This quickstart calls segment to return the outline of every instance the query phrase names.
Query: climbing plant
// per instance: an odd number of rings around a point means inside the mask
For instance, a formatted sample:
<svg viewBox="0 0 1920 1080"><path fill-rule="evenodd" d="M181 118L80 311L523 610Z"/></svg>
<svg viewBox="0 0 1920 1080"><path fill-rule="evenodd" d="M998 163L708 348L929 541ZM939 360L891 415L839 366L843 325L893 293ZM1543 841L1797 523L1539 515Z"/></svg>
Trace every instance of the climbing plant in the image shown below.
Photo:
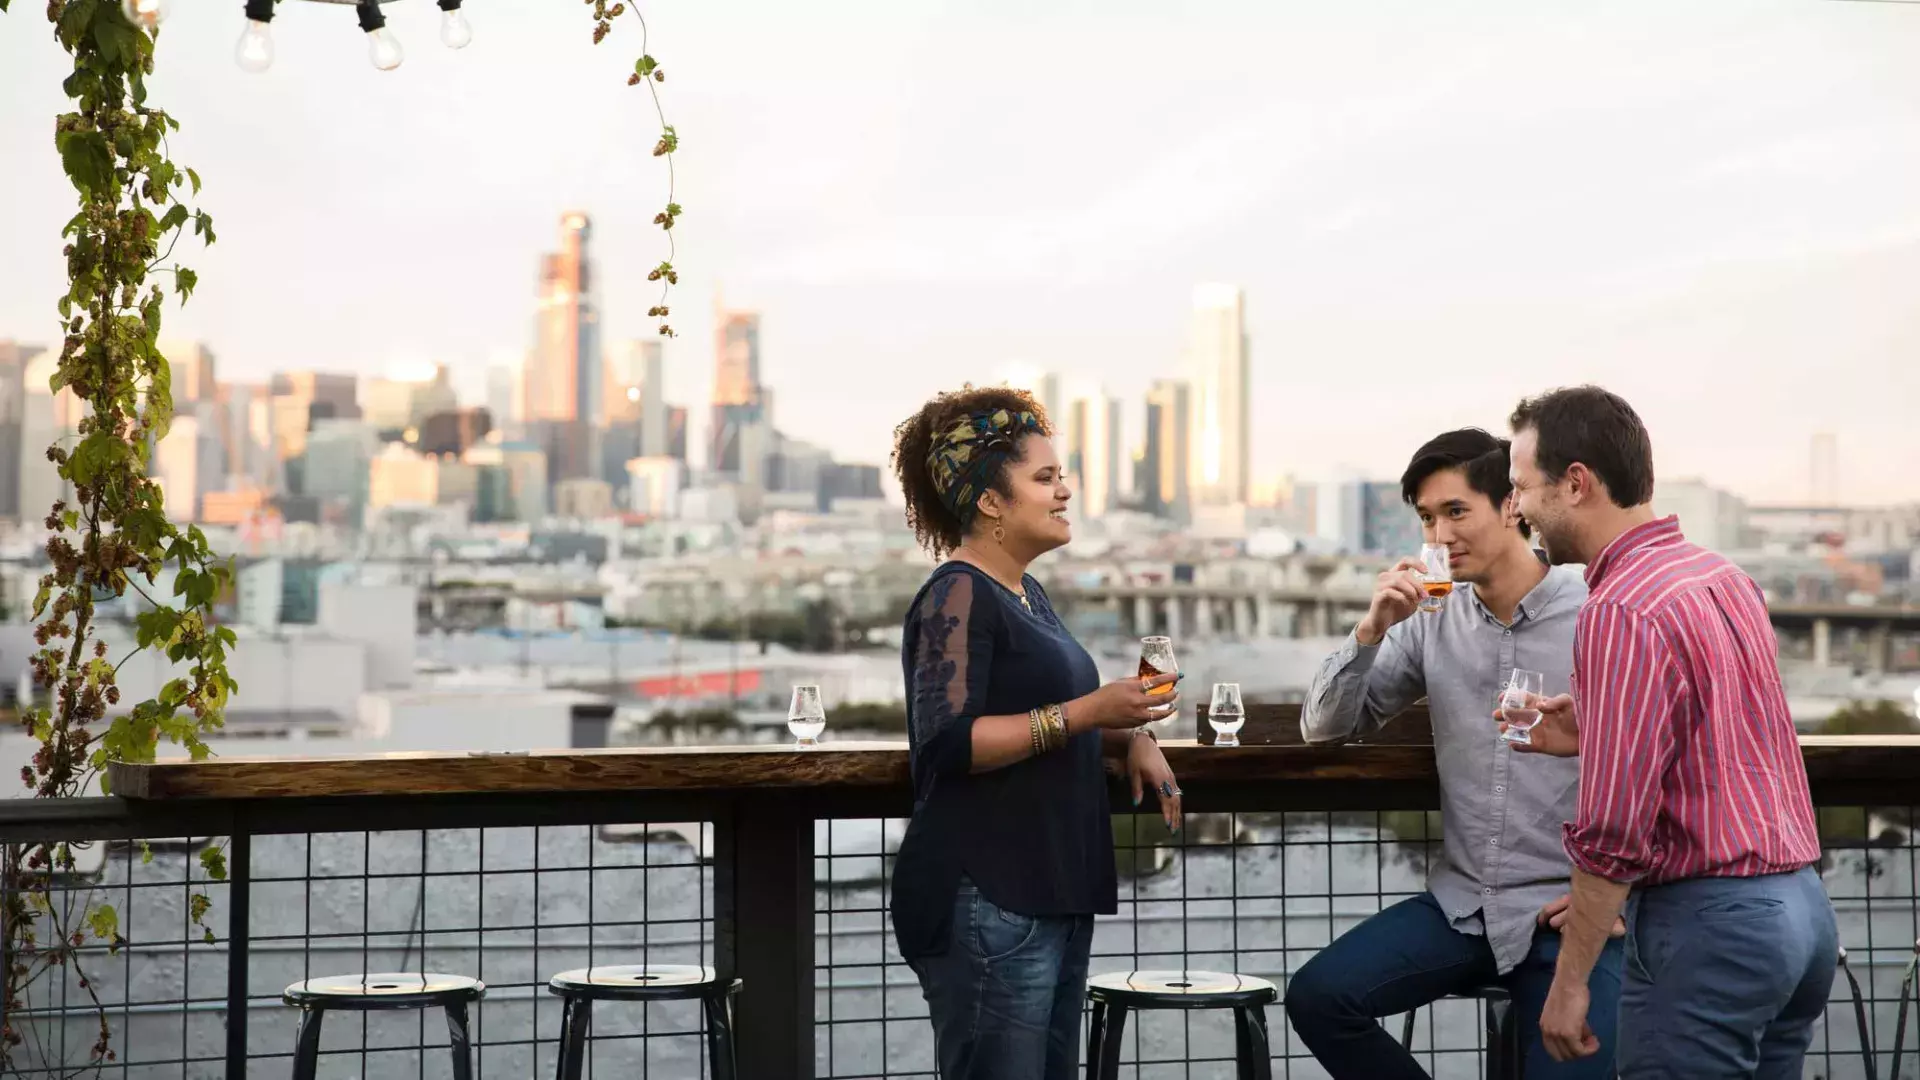
<svg viewBox="0 0 1920 1080"><path fill-rule="evenodd" d="M162 737L206 757L205 734L218 727L234 683L225 666L234 631L213 623L212 603L231 580L231 567L213 553L200 529L170 523L148 465L151 449L167 432L173 409L168 364L156 345L169 295L184 303L196 285L195 273L172 259L179 240L189 233L205 244L214 241L213 219L189 203L201 186L197 174L172 162L167 137L179 123L149 101L146 79L153 70L154 42L107 0L48 0L47 15L73 66L62 87L74 106L54 122L54 143L79 205L63 230L69 284L57 302L62 340L50 392L70 396L83 412L71 436L45 450L68 490L46 513L48 570L31 605L38 651L29 660L33 680L48 696L25 707L20 721L41 744L20 779L39 798L63 798L110 787L105 770L111 762L152 760ZM122 945L117 913L88 890L52 887L77 867L73 844L6 847L7 1026L0 1034L0 1068L6 1068L34 1030L11 1020L50 974L89 995L100 1022L90 1056L92 1067L114 1059L107 1020L85 966L89 958ZM181 671L153 697L121 711L116 676L129 655L159 648ZM97 618L98 605L132 592L144 600L128 656L112 657ZM216 846L201 853L204 878L224 878L223 851ZM208 901L202 892L189 902L203 933ZM54 1065L43 1047L29 1047L36 1059ZM155 588L171 570L171 594Z"/></svg>
<svg viewBox="0 0 1920 1080"><path fill-rule="evenodd" d="M652 150L653 157L664 158L667 168L667 188L665 206L652 219L665 233L668 248L665 259L649 272L647 280L659 283L661 291L658 301L648 309L648 317L658 319L658 334L668 337L677 336L669 323L670 309L667 301L673 286L678 284L679 278L674 262L677 250L672 231L683 210L675 200L674 156L678 148L678 138L675 128L667 122L659 91L666 78L665 70L648 51L649 35L645 19L638 9L623 2L609 3L605 0L586 0L592 6L594 22L593 39L597 46L610 34L615 19L630 12L639 23L641 32L641 54L627 80L629 86L645 85L661 130Z"/></svg>
<svg viewBox="0 0 1920 1080"><path fill-rule="evenodd" d="M84 411L73 435L46 449L69 493L46 512L48 571L41 579L32 612L37 646L29 668L46 697L23 708L20 721L41 745L20 777L36 798L66 798L109 787L110 763L152 761L163 736L203 759L236 684L225 664L235 633L214 621L214 600L232 585L232 566L214 553L200 529L168 521L159 485L149 475L151 448L165 437L173 414L170 369L157 344L167 301L187 302L198 279L173 256L182 237L214 243L213 219L191 202L201 190L197 173L173 162L167 139L179 122L148 99L157 35L128 22L116 0L47 0L46 15L73 64L62 86L74 108L55 119L54 143L79 207L62 232L69 283L57 303L63 340L49 391L70 396ZM116 1057L106 1013L86 969L88 959L124 946L117 912L88 889L57 884L77 877L76 843L0 847L0 935L6 939L5 1024L0 1027L0 1075L13 1071L19 1053L74 1075L95 1073ZM648 275L662 291L648 313L663 336L674 337L667 300L677 282L673 159L679 140L660 103L665 71L647 51L646 20L624 3L590 0L596 45L629 10L641 26L641 54L627 83L647 86L661 130L652 152L667 164L667 202L653 220L666 233L667 255ZM51 979L84 992L99 1022L86 1064L77 1068L55 1059L18 1018ZM180 672L153 697L123 710L116 676L130 655L159 648ZM113 658L97 620L98 605L130 594L143 601L129 654ZM215 845L200 853L201 881L225 879L224 849ZM189 915L208 943L210 900L202 889L189 898Z"/></svg>

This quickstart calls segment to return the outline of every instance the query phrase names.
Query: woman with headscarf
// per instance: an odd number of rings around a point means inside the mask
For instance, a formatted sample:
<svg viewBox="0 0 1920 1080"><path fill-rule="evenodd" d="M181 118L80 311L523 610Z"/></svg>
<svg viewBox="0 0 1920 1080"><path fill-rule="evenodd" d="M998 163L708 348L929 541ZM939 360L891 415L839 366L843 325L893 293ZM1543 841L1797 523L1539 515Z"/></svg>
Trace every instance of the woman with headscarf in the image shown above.
<svg viewBox="0 0 1920 1080"><path fill-rule="evenodd" d="M908 610L902 646L915 808L896 860L891 907L896 940L928 1000L941 1080L1071 1080L1077 1070L1081 1011L1095 915L1116 911L1117 889L1104 757L1124 758L1136 806L1150 787L1170 828L1180 825L1179 788L1147 724L1172 714L1175 675L1100 683L1095 662L1066 629L1027 568L1035 558L1070 541L1069 492L1044 411L1022 390L970 387L934 398L896 429L893 463L905 496L907 519L924 548L942 561Z"/></svg>

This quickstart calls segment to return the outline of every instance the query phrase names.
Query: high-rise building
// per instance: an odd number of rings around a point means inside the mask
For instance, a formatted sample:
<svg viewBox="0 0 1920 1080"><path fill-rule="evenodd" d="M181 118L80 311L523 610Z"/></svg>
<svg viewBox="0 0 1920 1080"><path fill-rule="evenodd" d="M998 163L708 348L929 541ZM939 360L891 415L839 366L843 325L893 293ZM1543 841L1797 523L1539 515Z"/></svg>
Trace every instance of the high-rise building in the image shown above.
<svg viewBox="0 0 1920 1080"><path fill-rule="evenodd" d="M1190 389L1187 383L1177 380L1159 380L1152 384L1147 396L1143 464L1139 497L1150 512L1183 523L1191 519L1191 505L1189 494L1192 410Z"/></svg>
<svg viewBox="0 0 1920 1080"><path fill-rule="evenodd" d="M159 347L169 363L172 399L176 407L185 402L213 401L218 396L213 353L202 343L162 342Z"/></svg>
<svg viewBox="0 0 1920 1080"><path fill-rule="evenodd" d="M302 455L306 449L308 434L318 420L358 420L361 415L357 395L357 379L354 375L322 373L309 371L277 372L269 384L272 406L271 424L276 458L283 464Z"/></svg>
<svg viewBox="0 0 1920 1080"><path fill-rule="evenodd" d="M523 418L521 404L524 391L522 371L523 363L491 365L487 371L486 396L485 404L496 429L515 434Z"/></svg>
<svg viewBox="0 0 1920 1080"><path fill-rule="evenodd" d="M222 383L217 387L220 439L224 454L225 490L272 489L279 484L279 471L273 454L272 413L266 385L254 383Z"/></svg>
<svg viewBox="0 0 1920 1080"><path fill-rule="evenodd" d="M468 449L464 460L479 468L477 512L481 520L537 522L547 513L549 500L548 467L542 452L532 444L507 441L488 441Z"/></svg>
<svg viewBox="0 0 1920 1080"><path fill-rule="evenodd" d="M688 409L684 406L670 406L667 410L667 443L665 449L665 455L680 461L683 465L688 463Z"/></svg>
<svg viewBox="0 0 1920 1080"><path fill-rule="evenodd" d="M641 456L663 456L669 432L663 384L664 376L663 344L658 338L630 340L615 349L608 360L606 385L607 425L602 449L603 477L619 491L628 487L626 461Z"/></svg>
<svg viewBox="0 0 1920 1080"><path fill-rule="evenodd" d="M1405 504L1398 483L1349 479L1319 484L1314 499L1314 531L1319 538L1344 553L1383 557L1417 554L1422 542L1420 525L1416 512Z"/></svg>
<svg viewBox="0 0 1920 1080"><path fill-rule="evenodd" d="M1061 447L1068 476L1076 492L1078 513L1089 519L1102 517L1112 506L1120 494L1120 472L1122 464L1119 403L1098 387L1089 387L1068 400L1063 416L1054 416L1057 443Z"/></svg>
<svg viewBox="0 0 1920 1080"><path fill-rule="evenodd" d="M572 211L562 217L559 251L543 256L538 289L534 348L524 371L524 421L548 428L540 442L548 453L551 479L593 476L598 464L594 432L604 417L602 360L589 250L591 227L587 214Z"/></svg>
<svg viewBox="0 0 1920 1080"><path fill-rule="evenodd" d="M78 426L87 408L69 385L55 393L50 390L51 380L58 367L59 357L51 352L41 352L27 360L24 366L18 483L19 519L38 529L55 501L72 499L72 487L45 456L45 449L57 441L65 442L78 436Z"/></svg>
<svg viewBox="0 0 1920 1080"><path fill-rule="evenodd" d="M879 466L860 464L831 463L823 476L822 495L823 508L831 509L834 501L842 499L875 500L883 498L882 473Z"/></svg>
<svg viewBox="0 0 1920 1080"><path fill-rule="evenodd" d="M771 425L770 402L761 381L759 313L721 310L718 314L715 341L715 375L709 465L713 472L738 480L760 471L764 466L748 459L771 450L769 434L755 429Z"/></svg>
<svg viewBox="0 0 1920 1080"><path fill-rule="evenodd" d="M22 425L25 413L27 388L26 369L30 361L43 351L40 346L26 345L8 340L0 342L0 518L17 519L21 518L20 484L23 460L44 452L44 448L31 447L24 443Z"/></svg>
<svg viewBox="0 0 1920 1080"><path fill-rule="evenodd" d="M469 407L437 412L422 418L418 421L416 447L421 453L432 456L462 456L469 447L480 444L493 430L490 416L486 409Z"/></svg>
<svg viewBox="0 0 1920 1080"><path fill-rule="evenodd" d="M1202 284L1194 289L1192 322L1187 354L1192 409L1189 481L1191 498L1198 504L1215 505L1247 502L1249 493L1250 453L1250 378L1249 343L1244 324L1244 295L1238 287L1224 284Z"/></svg>
<svg viewBox="0 0 1920 1080"><path fill-rule="evenodd" d="M177 522L200 521L203 495L224 489L226 478L226 455L216 420L217 410L214 403L188 400L177 406L187 411L175 413L165 437L156 445L151 471L160 484L167 516Z"/></svg>
<svg viewBox="0 0 1920 1080"><path fill-rule="evenodd" d="M377 436L371 427L360 420L322 417L313 422L312 431L305 436L306 442L301 464L302 494L315 497L324 505L336 508L342 520L357 525L362 521L369 496L371 463L379 448Z"/></svg>
<svg viewBox="0 0 1920 1080"><path fill-rule="evenodd" d="M1024 363L1014 363L1003 366L1000 372L1000 381L1008 387L1027 391L1044 410L1057 436L1061 434L1067 403L1063 393L1061 376L1057 373L1040 369Z"/></svg>
<svg viewBox="0 0 1920 1080"><path fill-rule="evenodd" d="M635 512L656 518L669 519L678 517L682 490L686 483L684 463L669 457L641 457L625 463L628 474L628 507Z"/></svg>
<svg viewBox="0 0 1920 1080"><path fill-rule="evenodd" d="M1814 507L1831 507L1839 505L1839 469L1836 436L1830 432L1821 432L1812 437L1810 449L1810 501Z"/></svg>

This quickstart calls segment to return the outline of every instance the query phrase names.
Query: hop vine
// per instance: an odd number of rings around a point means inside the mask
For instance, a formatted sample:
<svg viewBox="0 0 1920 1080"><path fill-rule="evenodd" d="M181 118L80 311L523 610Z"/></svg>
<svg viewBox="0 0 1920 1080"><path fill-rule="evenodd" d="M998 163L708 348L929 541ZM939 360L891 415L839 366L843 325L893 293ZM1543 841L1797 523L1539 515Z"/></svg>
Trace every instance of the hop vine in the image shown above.
<svg viewBox="0 0 1920 1080"><path fill-rule="evenodd" d="M669 295L679 278L674 266L677 250L673 230L682 212L681 206L675 199L674 156L679 146L677 132L667 121L658 86L666 82L666 71L648 51L649 34L646 20L637 8L622 2L609 3L605 0L586 0L593 8L594 26L593 39L596 46L610 34L615 19L630 12L641 27L641 54L627 80L629 86L646 86L661 130L652 150L653 157L666 159L668 183L664 208L653 217L652 222L666 234L667 258L648 274L648 281L660 283L661 293L657 302L647 310L648 317L658 319L658 333L665 337L678 336L667 320L670 315Z"/></svg>
<svg viewBox="0 0 1920 1080"><path fill-rule="evenodd" d="M163 736L202 759L210 752L202 737L220 726L234 684L225 662L236 635L213 620L214 599L231 584L231 566L214 554L198 528L181 529L165 517L160 488L149 475L149 448L165 436L173 413L169 365L157 346L166 300L187 301L198 282L192 270L171 260L178 241L189 233L205 244L215 241L213 218L189 202L200 190L199 176L170 159L167 136L179 122L150 103L145 78L153 72L155 39L126 20L112 0L48 0L47 13L58 42L73 58L63 89L75 107L55 119L54 144L79 206L63 230L68 285L56 303L63 338L50 392L70 392L85 408L74 437L46 449L72 494L46 510L48 571L31 606L37 646L29 670L49 701L24 709L20 722L41 744L20 778L37 798L68 798L108 787L107 765L152 760ZM83 965L100 945L113 953L123 944L117 912L89 890L51 890L53 877L76 869L75 844L6 845L3 860L10 967L5 973L6 1025L0 1032L0 1072L36 1034L16 1021L42 977L65 970L88 995L99 1018L90 1067L115 1060L107 1019ZM96 621L97 603L131 591L147 602L137 619L134 652L157 647L185 673L119 715L118 667ZM202 880L224 878L223 853L211 848L201 854ZM205 893L199 892L190 908L207 941ZM172 569L172 596L165 601L154 596L163 569ZM34 1045L34 1057L49 1062L46 1046Z"/></svg>

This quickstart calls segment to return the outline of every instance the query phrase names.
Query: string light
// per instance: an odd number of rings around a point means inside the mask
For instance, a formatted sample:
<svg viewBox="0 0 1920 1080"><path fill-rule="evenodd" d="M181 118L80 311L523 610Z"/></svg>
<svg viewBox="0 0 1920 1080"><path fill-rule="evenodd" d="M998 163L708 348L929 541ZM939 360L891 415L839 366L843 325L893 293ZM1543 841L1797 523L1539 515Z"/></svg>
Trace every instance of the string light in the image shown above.
<svg viewBox="0 0 1920 1080"><path fill-rule="evenodd" d="M246 25L235 49L236 63L244 70L257 73L267 70L273 64L275 49L270 30L276 4L285 0L245 0ZM315 0L319 2L355 4L360 27L367 35L370 60L375 68L385 71L397 68L404 60L404 48L388 26L381 5L393 0ZM437 0L442 15L439 37L444 46L454 49L464 48L472 42L472 28L462 10L462 0ZM122 0L123 11L131 22L151 31L166 16L172 0Z"/></svg>

